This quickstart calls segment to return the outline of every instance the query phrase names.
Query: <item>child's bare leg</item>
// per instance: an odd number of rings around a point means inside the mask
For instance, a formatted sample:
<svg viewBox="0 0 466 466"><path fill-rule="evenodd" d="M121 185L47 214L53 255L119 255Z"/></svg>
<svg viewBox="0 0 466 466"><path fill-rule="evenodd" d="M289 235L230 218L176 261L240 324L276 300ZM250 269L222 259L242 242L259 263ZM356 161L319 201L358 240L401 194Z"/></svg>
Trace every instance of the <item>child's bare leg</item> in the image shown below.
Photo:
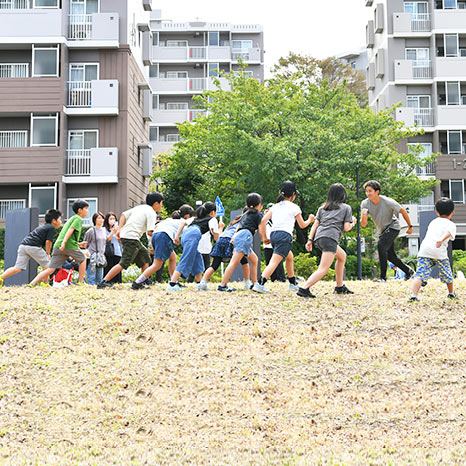
<svg viewBox="0 0 466 466"><path fill-rule="evenodd" d="M145 278L149 278L161 268L164 262L165 261L159 260L161 259L154 258L153 263L150 267L148 267L144 270L143 274Z"/></svg>
<svg viewBox="0 0 466 466"><path fill-rule="evenodd" d="M203 275L204 274L200 273L196 275L195 274L195 279L198 284L202 279Z"/></svg>
<svg viewBox="0 0 466 466"><path fill-rule="evenodd" d="M178 281L181 276L181 272L175 270L175 271L171 277L170 281L173 283L176 283Z"/></svg>
<svg viewBox="0 0 466 466"><path fill-rule="evenodd" d="M250 272L253 284L257 282L257 273L258 263L258 259L257 255L253 252L251 252L251 253L248 257L248 258L251 263Z"/></svg>
<svg viewBox="0 0 466 466"><path fill-rule="evenodd" d="M417 295L422 285L422 280L418 278L414 278L416 279L413 279L412 292L413 295Z"/></svg>
<svg viewBox="0 0 466 466"><path fill-rule="evenodd" d="M176 260L177 258L175 252L173 251L170 256L168 260L168 267L169 275L172 276L175 271L176 267Z"/></svg>
<svg viewBox="0 0 466 466"><path fill-rule="evenodd" d="M86 262L85 260L79 264L79 275L78 282L83 284L86 271Z"/></svg>
<svg viewBox="0 0 466 466"><path fill-rule="evenodd" d="M109 282L117 275L122 272L123 268L121 265L117 264L116 264L106 275L103 279L104 281Z"/></svg>
<svg viewBox="0 0 466 466"><path fill-rule="evenodd" d="M451 283L449 283L447 284L447 288L449 292L449 293L453 293L453 288L454 290L453 283L452 281Z"/></svg>
<svg viewBox="0 0 466 466"><path fill-rule="evenodd" d="M213 275L215 271L213 267L209 267L205 272L204 275L202 279L206 281L209 281L212 276Z"/></svg>
<svg viewBox="0 0 466 466"><path fill-rule="evenodd" d="M335 255L331 252L323 252L322 255L319 267L308 279L304 284L302 288L309 288L319 281L327 274L334 259Z"/></svg>
<svg viewBox="0 0 466 466"><path fill-rule="evenodd" d="M231 276L236 268L240 262L242 257L244 256L244 252L240 252L234 251L232 258L226 270L225 269L223 280L222 278L221 286L226 286L226 285L231 277Z"/></svg>
<svg viewBox="0 0 466 466"><path fill-rule="evenodd" d="M5 279L16 274L21 272L22 270L23 269L12 267L11 267L4 271L4 272L0 277L1 279Z"/></svg>
<svg viewBox="0 0 466 466"><path fill-rule="evenodd" d="M272 274L283 259L283 256L274 253L269 263L262 273L262 278L269 279Z"/></svg>
<svg viewBox="0 0 466 466"><path fill-rule="evenodd" d="M294 256L292 252L293 251L290 251L287 256L285 262L286 269L288 278L291 278L295 276L294 273Z"/></svg>
<svg viewBox="0 0 466 466"><path fill-rule="evenodd" d="M53 268L46 268L35 277L30 283L31 285L35 285L41 281L45 280L44 279L48 280L49 276L57 269ZM85 268L84 266L84 270L85 272Z"/></svg>
<svg viewBox="0 0 466 466"><path fill-rule="evenodd" d="M336 256L337 262L336 260L335 268L336 286L339 287L343 286L343 279L345 267L346 258L346 254L344 250L339 246L337 248Z"/></svg>

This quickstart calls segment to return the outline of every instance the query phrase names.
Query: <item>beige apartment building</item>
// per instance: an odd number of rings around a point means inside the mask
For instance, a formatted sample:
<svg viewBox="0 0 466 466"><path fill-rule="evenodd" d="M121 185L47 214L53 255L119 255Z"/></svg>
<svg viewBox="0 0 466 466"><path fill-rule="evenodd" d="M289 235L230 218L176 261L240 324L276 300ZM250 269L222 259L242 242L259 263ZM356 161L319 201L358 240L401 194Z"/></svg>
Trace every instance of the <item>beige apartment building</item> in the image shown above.
<svg viewBox="0 0 466 466"><path fill-rule="evenodd" d="M71 214L71 205L76 198L84 198L90 203L89 218L96 210L120 212L141 202L147 193L152 166L152 155L149 140L149 125L152 101L149 83L149 71L152 36L150 29L151 0L0 0L0 224L4 222L5 211L17 208L38 207L41 215L50 207L59 208L67 219Z"/></svg>
<svg viewBox="0 0 466 466"><path fill-rule="evenodd" d="M458 236L453 248L465 249L466 225L466 1L454 0L389 0L379 1L365 0L366 6L371 8L373 13L368 23L366 32L369 63L367 73L369 104L376 112L397 103L402 103L396 111L395 118L409 126L417 125L425 130L425 134L407 140L401 149L407 151L411 144L422 144L426 155L438 152L442 154L436 164L430 164L417 170L417 175L421 177L434 177L441 182L434 191L418 205L410 205L409 210L418 236L418 211L433 210L434 201L442 196L451 197L456 204L456 214L453 218L458 227ZM409 245L412 253L417 252L418 238L409 238Z"/></svg>

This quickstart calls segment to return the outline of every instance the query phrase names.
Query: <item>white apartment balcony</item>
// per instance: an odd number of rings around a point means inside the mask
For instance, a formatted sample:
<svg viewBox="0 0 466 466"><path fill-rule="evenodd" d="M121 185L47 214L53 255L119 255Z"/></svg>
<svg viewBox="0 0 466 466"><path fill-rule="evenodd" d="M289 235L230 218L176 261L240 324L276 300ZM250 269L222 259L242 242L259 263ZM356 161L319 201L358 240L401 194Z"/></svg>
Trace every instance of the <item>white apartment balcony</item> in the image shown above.
<svg viewBox="0 0 466 466"><path fill-rule="evenodd" d="M154 62L167 63L190 62L205 62L209 61L220 62L227 62L231 61L231 48L227 46L211 47L213 46L203 47L197 47L183 46L181 47L153 46L152 53L152 58Z"/></svg>
<svg viewBox="0 0 466 466"><path fill-rule="evenodd" d="M460 9L435 9L433 13L433 29L443 31L441 32L446 32L450 31L454 33L466 30L466 10Z"/></svg>
<svg viewBox="0 0 466 466"><path fill-rule="evenodd" d="M427 13L419 13L415 14L409 13L393 13L393 33L394 37L421 36L430 35L432 30L431 19L431 15Z"/></svg>
<svg viewBox="0 0 466 466"><path fill-rule="evenodd" d="M101 116L119 116L119 103L118 99L119 91L119 84L117 80L94 80L92 81L68 81L67 102L64 111L67 115L77 115L84 116L88 115Z"/></svg>
<svg viewBox="0 0 466 466"><path fill-rule="evenodd" d="M8 9L0 7L0 43L11 43L15 44L26 43L31 43L31 37L36 44L47 41L52 42L50 38L55 37L57 38L62 37L62 10L57 8L43 9Z"/></svg>
<svg viewBox="0 0 466 466"><path fill-rule="evenodd" d="M90 15L69 15L68 38L68 47L73 48L119 48L119 17L118 13L95 13Z"/></svg>
<svg viewBox="0 0 466 466"><path fill-rule="evenodd" d="M161 31L181 31L186 32L191 31L195 32L200 31L231 31L235 33L260 33L264 30L261 24L235 24L220 22L203 22L201 23L162 21L155 10L151 15L151 19L158 21L154 23L154 30Z"/></svg>
<svg viewBox="0 0 466 466"><path fill-rule="evenodd" d="M28 141L28 130L22 130L20 131L0 131L0 148L20 148L29 146Z"/></svg>
<svg viewBox="0 0 466 466"><path fill-rule="evenodd" d="M191 94L200 93L206 90L218 90L213 80L218 79L222 90L231 90L231 87L227 79L222 77L214 78L208 77L210 78L151 78L150 83L153 91L157 94Z"/></svg>
<svg viewBox="0 0 466 466"><path fill-rule="evenodd" d="M70 184L89 183L118 183L118 148L94 148L90 149L66 150L65 171L63 178L63 182Z"/></svg>
<svg viewBox="0 0 466 466"><path fill-rule="evenodd" d="M458 129L466 129L466 105L439 105L437 112L437 121L436 123L437 129L453 130Z"/></svg>
<svg viewBox="0 0 466 466"><path fill-rule="evenodd" d="M425 166L416 168L416 175L421 178L428 177L432 177L436 175L436 164L435 162L431 162L426 165Z"/></svg>
<svg viewBox="0 0 466 466"><path fill-rule="evenodd" d="M29 78L29 63L12 63L14 64L0 63L0 78Z"/></svg>
<svg viewBox="0 0 466 466"><path fill-rule="evenodd" d="M433 131L434 121L434 113L432 108L420 108L404 107L400 107L396 109L396 121L400 121L404 123L406 127L410 128L416 125L424 128L427 130L429 127Z"/></svg>
<svg viewBox="0 0 466 466"><path fill-rule="evenodd" d="M432 82L432 62L429 60L395 60L394 64L395 70L395 80L397 84L406 83L421 83L425 80L428 84Z"/></svg>
<svg viewBox="0 0 466 466"><path fill-rule="evenodd" d="M466 75L466 57L437 57L435 64L436 71L435 72L436 78L444 78L441 80L462 80Z"/></svg>
<svg viewBox="0 0 466 466"><path fill-rule="evenodd" d="M238 61L242 61L246 63L250 63L252 62L257 63L261 63L261 48L252 48L250 49L243 49L239 50L232 49L232 57L233 63L237 63Z"/></svg>
<svg viewBox="0 0 466 466"><path fill-rule="evenodd" d="M0 219L5 219L7 210L8 211L15 210L26 208L26 202L23 198L18 200L0 200Z"/></svg>
<svg viewBox="0 0 466 466"><path fill-rule="evenodd" d="M194 121L197 117L201 115L205 115L205 110L197 109L181 109L179 110L154 110L154 123L158 126L175 126L179 123L186 121Z"/></svg>

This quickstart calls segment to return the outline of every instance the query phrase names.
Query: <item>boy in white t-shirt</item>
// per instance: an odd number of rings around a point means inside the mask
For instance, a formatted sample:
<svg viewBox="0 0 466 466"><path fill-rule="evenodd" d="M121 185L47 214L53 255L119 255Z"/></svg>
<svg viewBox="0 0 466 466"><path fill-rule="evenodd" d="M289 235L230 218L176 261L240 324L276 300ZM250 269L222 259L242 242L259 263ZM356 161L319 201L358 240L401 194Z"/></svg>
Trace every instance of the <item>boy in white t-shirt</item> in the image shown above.
<svg viewBox="0 0 466 466"><path fill-rule="evenodd" d="M409 301L418 301L418 293L422 285L423 281L427 281L430 276L433 267L437 264L440 272L440 280L447 285L448 291L447 297L453 299L457 297L453 290L453 276L448 256L448 242L455 239L456 233L456 225L450 220L454 213L454 204L452 200L447 198L442 198L435 203L436 212L439 217L435 219L430 223L425 237L421 244L418 254L418 261L417 270L413 280L412 295Z"/></svg>

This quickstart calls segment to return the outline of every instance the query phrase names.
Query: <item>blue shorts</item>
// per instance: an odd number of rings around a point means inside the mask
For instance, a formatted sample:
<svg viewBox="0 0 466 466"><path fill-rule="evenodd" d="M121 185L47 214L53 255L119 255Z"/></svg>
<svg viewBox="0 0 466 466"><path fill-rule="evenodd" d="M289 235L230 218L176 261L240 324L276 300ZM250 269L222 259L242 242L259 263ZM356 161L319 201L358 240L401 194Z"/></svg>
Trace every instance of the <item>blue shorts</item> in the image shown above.
<svg viewBox="0 0 466 466"><path fill-rule="evenodd" d="M152 237L152 244L154 251L154 259L158 259L164 261L168 260L174 249L174 244L170 237L169 237L167 233L163 232L154 233Z"/></svg>
<svg viewBox="0 0 466 466"><path fill-rule="evenodd" d="M437 264L439 268L439 272L441 282L448 284L453 283L453 276L450 264L449 259L435 259L423 257L418 257L417 266L417 270L414 278L419 279L423 281L427 281L430 277L431 273L433 267Z"/></svg>
<svg viewBox="0 0 466 466"><path fill-rule="evenodd" d="M236 252L242 252L245 256L249 256L253 250L253 235L248 229L243 229L238 232L234 238L233 243L235 253Z"/></svg>
<svg viewBox="0 0 466 466"><path fill-rule="evenodd" d="M270 236L271 243L273 248L273 254L277 254L285 258L286 258L292 248L292 236L288 232L282 231L273 231Z"/></svg>
<svg viewBox="0 0 466 466"><path fill-rule="evenodd" d="M181 244L183 247L183 252L176 268L176 271L180 272L182 277L187 278L191 274L194 276L204 272L204 262L202 256L198 251L198 246L202 235L199 227L195 225L186 228L181 238Z"/></svg>

